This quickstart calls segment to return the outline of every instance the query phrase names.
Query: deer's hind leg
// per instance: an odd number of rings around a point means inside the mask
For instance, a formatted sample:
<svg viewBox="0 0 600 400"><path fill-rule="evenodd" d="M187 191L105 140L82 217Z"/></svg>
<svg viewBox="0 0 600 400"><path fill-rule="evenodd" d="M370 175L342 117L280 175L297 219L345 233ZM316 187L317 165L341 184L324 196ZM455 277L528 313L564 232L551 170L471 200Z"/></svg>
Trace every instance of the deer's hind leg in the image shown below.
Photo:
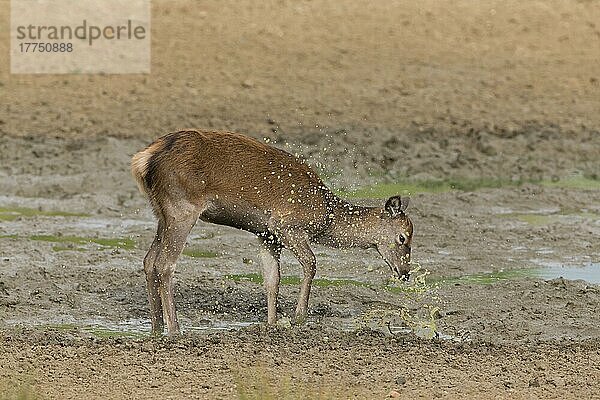
<svg viewBox="0 0 600 400"><path fill-rule="evenodd" d="M159 216L157 232L151 245L144 259L144 269L146 277L148 296L150 307L150 313L152 325L152 334L161 334L164 329L163 314L160 294L159 293L159 278L154 265L157 256L160 250L160 246L164 229L164 221L162 220L162 216Z"/></svg>
<svg viewBox="0 0 600 400"><path fill-rule="evenodd" d="M304 276L302 281L296 309L295 313L296 323L302 323L306 320L308 309L308 304L312 282L316 273L316 259L309 245L308 241L301 241L291 248L290 249L298 260L299 260L303 268Z"/></svg>
<svg viewBox="0 0 600 400"><path fill-rule="evenodd" d="M310 247L307 233L300 229L288 228L279 232L280 237L283 245L291 251L303 267L304 276L301 284L299 296L295 314L296 323L302 323L306 320L308 309L308 304L312 282L316 273L316 259Z"/></svg>
<svg viewBox="0 0 600 400"><path fill-rule="evenodd" d="M181 201L176 203L163 204L162 211L164 219L164 227L159 240L158 251L154 263L154 272L158 279L157 291L158 291L164 324L166 324L169 336L179 333L179 327L174 300L173 279L175 268L175 264L185 245L188 234L197 221L200 211L196 206L186 201Z"/></svg>

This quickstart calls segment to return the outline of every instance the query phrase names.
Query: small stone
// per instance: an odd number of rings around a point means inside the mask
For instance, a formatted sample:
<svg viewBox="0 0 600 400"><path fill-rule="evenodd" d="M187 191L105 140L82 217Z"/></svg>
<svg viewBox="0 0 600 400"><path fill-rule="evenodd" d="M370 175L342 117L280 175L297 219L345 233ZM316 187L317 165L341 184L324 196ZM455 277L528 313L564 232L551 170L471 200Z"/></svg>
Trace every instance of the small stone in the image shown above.
<svg viewBox="0 0 600 400"><path fill-rule="evenodd" d="M254 86L254 82L252 80L248 79L242 82L242 87L245 88L253 88Z"/></svg>
<svg viewBox="0 0 600 400"><path fill-rule="evenodd" d="M395 382L396 382L397 385L401 386L406 384L406 378L402 376L398 376L400 377L397 377Z"/></svg>
<svg viewBox="0 0 600 400"><path fill-rule="evenodd" d="M292 327L292 326L290 318L286 317L282 317L277 320L277 326L281 328L287 329L291 329Z"/></svg>
<svg viewBox="0 0 600 400"><path fill-rule="evenodd" d="M540 387L540 384L538 379L537 377L535 378L530 380L529 383L529 387Z"/></svg>
<svg viewBox="0 0 600 400"><path fill-rule="evenodd" d="M397 390L392 390L388 395L389 398L400 398L401 395L400 392L396 391Z"/></svg>

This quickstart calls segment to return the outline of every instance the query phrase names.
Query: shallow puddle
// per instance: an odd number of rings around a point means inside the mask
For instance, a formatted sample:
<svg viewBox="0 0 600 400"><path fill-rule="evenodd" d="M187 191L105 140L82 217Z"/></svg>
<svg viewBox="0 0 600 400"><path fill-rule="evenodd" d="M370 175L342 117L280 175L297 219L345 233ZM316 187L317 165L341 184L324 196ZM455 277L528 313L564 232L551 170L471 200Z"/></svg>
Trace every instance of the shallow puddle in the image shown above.
<svg viewBox="0 0 600 400"><path fill-rule="evenodd" d="M150 335L151 327L150 321L142 320L128 320L120 322L115 322L100 320L87 320L75 319L69 316L62 316L50 320L30 319L24 319L14 320L8 319L4 321L7 325L14 326L31 327L35 326L57 331L68 331L79 330L93 335L97 337L142 337Z"/></svg>
<svg viewBox="0 0 600 400"><path fill-rule="evenodd" d="M151 332L151 325L150 320L140 319L133 319L117 322L101 320L75 320L69 316L58 320L46 322L41 321L11 320L4 321L8 324L15 326L42 326L53 330L64 331L77 330L85 332L101 338L114 337L143 337L150 336ZM226 321L210 321L208 320L203 323L195 325L182 321L182 331L197 332L205 332L207 333L239 329L260 323L258 322Z"/></svg>
<svg viewBox="0 0 600 400"><path fill-rule="evenodd" d="M75 320L70 317L65 317L54 321L26 320L8 320L4 321L9 325L16 326L38 326L57 331L81 331L100 338L123 337L143 338L151 335L151 325L150 320L138 319L134 319L116 322L101 320ZM181 325L182 332L198 332L211 333L223 331L236 330L250 326L260 324L260 322L228 321L210 321L208 320L203 323L194 325L183 321Z"/></svg>
<svg viewBox="0 0 600 400"><path fill-rule="evenodd" d="M544 267L533 269L535 276L547 280L559 278L563 278L569 280L582 280L594 284L600 284L600 263L591 263L581 266L564 265L556 263L544 263Z"/></svg>
<svg viewBox="0 0 600 400"><path fill-rule="evenodd" d="M142 338L151 336L151 325L149 320L135 319L118 322L114 322L95 320L77 321L77 323L66 317L69 322L51 323L40 323L40 321L6 321L9 325L18 326L40 326L51 330L68 332L69 331L78 331L87 333L99 338L116 338L121 337ZM213 333L243 329L251 326L260 325L265 322L253 321L208 321L198 324L192 324L182 321L181 326L182 333L190 332L201 333ZM419 337L429 339L433 338L443 340L460 341L464 339L438 332L431 332L425 328L418 330L412 330L406 327L397 325L383 325L371 324L368 328L390 335L403 334L414 334ZM353 318L332 321L331 323L312 321L310 317L306 324L316 323L320 324L324 323L345 332L352 332L368 327L365 323ZM278 326L292 329L293 326L289 318L283 317L278 322Z"/></svg>
<svg viewBox="0 0 600 400"><path fill-rule="evenodd" d="M506 281L524 278L535 278L549 280L560 278L571 280L582 280L594 284L600 284L600 263L591 263L580 266L558 264L560 263L540 262L540 267L527 268L501 271L490 273L478 274L474 274L457 277L435 279L434 282L438 282L442 284L492 284L501 281Z"/></svg>

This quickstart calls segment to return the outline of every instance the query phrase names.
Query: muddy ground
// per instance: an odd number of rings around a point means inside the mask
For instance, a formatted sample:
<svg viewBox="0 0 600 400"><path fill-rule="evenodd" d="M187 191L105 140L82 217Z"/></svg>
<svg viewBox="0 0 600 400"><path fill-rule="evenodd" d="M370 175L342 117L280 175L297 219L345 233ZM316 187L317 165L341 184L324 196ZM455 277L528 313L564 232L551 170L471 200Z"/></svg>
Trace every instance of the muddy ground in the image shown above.
<svg viewBox="0 0 600 400"><path fill-rule="evenodd" d="M225 8L221 2L153 1L152 73L148 75L103 75L25 76L9 74L7 58L0 65L0 398L351 398L416 397L595 398L600 390L600 285L600 184L600 83L600 7L594 2L569 0L561 2L331 2L237 2ZM258 277L257 244L251 235L225 227L197 224L176 272L176 300L184 334L178 339L149 339L148 309L141 261L154 233L154 219L127 170L131 155L161 133L191 127L235 130L269 140L308 159L334 188L345 191L375 184L403 183L413 192L409 211L415 225L413 257L428 274L424 284L411 283L408 288L388 282L390 272L375 253L315 248L319 264L307 325L266 329L266 302ZM281 270L287 280L280 293L280 313L284 318L294 311L300 265L286 252ZM7 38L8 2L2 2L0 32ZM383 199L356 199L362 204L382 204ZM585 280L567 279L575 269ZM7 54L8 43L0 40L0 52ZM398 317L403 308L412 319ZM458 190L444 190L450 181Z"/></svg>

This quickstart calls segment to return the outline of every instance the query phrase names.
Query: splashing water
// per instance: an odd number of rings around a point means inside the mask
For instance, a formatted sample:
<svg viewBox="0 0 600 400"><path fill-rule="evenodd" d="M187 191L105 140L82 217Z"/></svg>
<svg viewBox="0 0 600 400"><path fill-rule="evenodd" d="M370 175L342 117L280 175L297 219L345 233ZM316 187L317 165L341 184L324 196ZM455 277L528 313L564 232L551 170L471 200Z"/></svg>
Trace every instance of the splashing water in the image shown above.
<svg viewBox="0 0 600 400"><path fill-rule="evenodd" d="M437 329L436 318L440 315L439 299L436 293L437 285L428 283L427 277L431 272L421 267L419 263L414 261L410 263L414 268L409 272L413 278L410 282L404 282L396 278L391 279L397 289L392 291L401 294L402 302L397 308L389 309L373 309L361 316L358 321L358 327L379 330L384 327L391 334L404 333L409 331L421 338L430 339L441 337Z"/></svg>

